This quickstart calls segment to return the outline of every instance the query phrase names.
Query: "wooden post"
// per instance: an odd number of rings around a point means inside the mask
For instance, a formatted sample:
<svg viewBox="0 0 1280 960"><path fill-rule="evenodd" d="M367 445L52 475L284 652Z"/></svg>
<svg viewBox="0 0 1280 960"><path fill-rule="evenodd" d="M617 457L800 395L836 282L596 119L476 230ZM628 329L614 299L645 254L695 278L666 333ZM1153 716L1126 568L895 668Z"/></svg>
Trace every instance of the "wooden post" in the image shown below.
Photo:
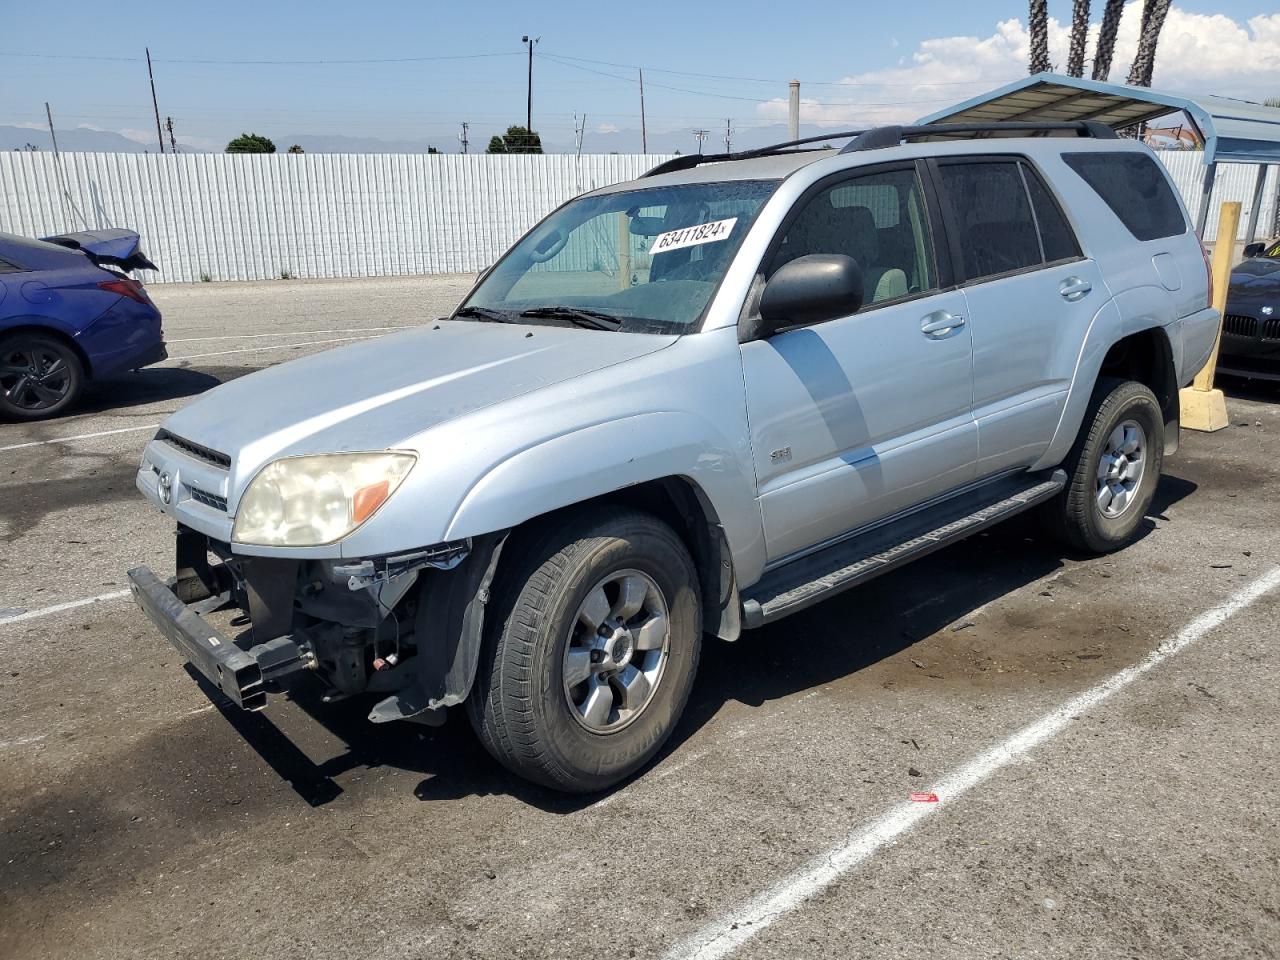
<svg viewBox="0 0 1280 960"><path fill-rule="evenodd" d="M1206 365L1196 376L1193 385L1180 391L1181 425L1189 429L1210 432L1225 428L1228 424L1224 394L1213 386L1221 336L1221 317L1225 309L1236 240L1241 216L1241 204L1237 202L1222 203L1211 267L1214 292L1212 305L1220 314L1218 334Z"/></svg>

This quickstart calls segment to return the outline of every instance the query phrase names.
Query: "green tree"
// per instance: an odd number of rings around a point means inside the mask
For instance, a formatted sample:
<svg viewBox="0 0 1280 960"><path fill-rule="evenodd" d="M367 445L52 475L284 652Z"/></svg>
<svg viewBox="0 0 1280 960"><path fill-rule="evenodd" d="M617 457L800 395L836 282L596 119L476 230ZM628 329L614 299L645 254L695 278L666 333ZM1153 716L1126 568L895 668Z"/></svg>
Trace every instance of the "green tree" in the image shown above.
<svg viewBox="0 0 1280 960"><path fill-rule="evenodd" d="M290 154L302 154L305 152L303 147L297 144L294 144L289 147L287 152ZM271 150L266 152L272 152Z"/></svg>
<svg viewBox="0 0 1280 960"><path fill-rule="evenodd" d="M1264 100L1264 105L1270 107L1275 107L1280 108L1280 97L1271 97Z"/></svg>
<svg viewBox="0 0 1280 960"><path fill-rule="evenodd" d="M276 153L276 146L270 139L253 133L242 133L242 135L230 141L227 146L225 152L230 153Z"/></svg>
<svg viewBox="0 0 1280 960"><path fill-rule="evenodd" d="M516 125L508 126L505 134L491 137L486 151L491 154L503 153L516 154L542 154L543 151L539 135L525 127Z"/></svg>

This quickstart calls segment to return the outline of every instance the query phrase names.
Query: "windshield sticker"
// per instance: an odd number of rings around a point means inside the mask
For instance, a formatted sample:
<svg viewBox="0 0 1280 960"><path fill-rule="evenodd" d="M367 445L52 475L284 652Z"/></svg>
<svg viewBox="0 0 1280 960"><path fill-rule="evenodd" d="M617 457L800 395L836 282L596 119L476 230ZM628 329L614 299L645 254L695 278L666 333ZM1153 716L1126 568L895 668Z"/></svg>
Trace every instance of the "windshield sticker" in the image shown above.
<svg viewBox="0 0 1280 960"><path fill-rule="evenodd" d="M734 217L726 219L700 224L660 234L654 239L650 253L655 254L680 249L691 246L715 242L728 239L738 219Z"/></svg>

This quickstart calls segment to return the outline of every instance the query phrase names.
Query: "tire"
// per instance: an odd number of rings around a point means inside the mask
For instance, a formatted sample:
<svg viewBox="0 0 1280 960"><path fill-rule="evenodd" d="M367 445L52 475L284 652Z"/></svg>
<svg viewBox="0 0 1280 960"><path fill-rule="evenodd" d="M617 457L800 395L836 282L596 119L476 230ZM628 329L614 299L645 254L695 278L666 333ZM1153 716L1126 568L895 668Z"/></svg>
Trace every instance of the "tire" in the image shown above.
<svg viewBox="0 0 1280 960"><path fill-rule="evenodd" d="M24 332L0 338L0 417L12 420L33 421L57 416L72 406L78 399L85 381L83 365L73 348L57 338L37 333Z"/></svg>
<svg viewBox="0 0 1280 960"><path fill-rule="evenodd" d="M1079 435L1062 466L1069 476L1066 489L1042 508L1042 518L1051 533L1067 545L1084 553L1101 554L1116 551L1132 542L1151 503L1161 474L1164 450L1164 421L1160 406L1151 390L1141 383L1102 377L1094 389ZM1104 456L1108 457L1106 492L1100 475ZM1123 454L1124 460L1111 456L1117 451ZM1136 441L1137 445L1125 453L1124 449Z"/></svg>
<svg viewBox="0 0 1280 960"><path fill-rule="evenodd" d="M701 622L697 575L690 554L672 529L649 514L628 509L603 508L545 524L511 545L495 584L477 678L467 703L470 720L485 748L508 769L531 781L565 792L584 793L607 789L644 766L668 739L686 705L700 656ZM605 633L588 625L599 620ZM638 596L640 606L628 616ZM620 630L616 616L626 616ZM599 712L607 697L609 710Z"/></svg>

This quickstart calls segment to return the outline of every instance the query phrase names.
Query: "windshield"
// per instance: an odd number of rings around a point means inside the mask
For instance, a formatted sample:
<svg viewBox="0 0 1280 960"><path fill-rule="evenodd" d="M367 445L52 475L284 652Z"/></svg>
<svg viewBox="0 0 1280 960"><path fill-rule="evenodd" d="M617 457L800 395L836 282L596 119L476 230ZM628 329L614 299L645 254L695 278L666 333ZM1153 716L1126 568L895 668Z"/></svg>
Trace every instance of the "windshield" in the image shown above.
<svg viewBox="0 0 1280 960"><path fill-rule="evenodd" d="M578 198L553 213L513 247L454 315L467 319L567 324L637 333L692 333L761 206L777 186L778 181L736 181L654 188Z"/></svg>

